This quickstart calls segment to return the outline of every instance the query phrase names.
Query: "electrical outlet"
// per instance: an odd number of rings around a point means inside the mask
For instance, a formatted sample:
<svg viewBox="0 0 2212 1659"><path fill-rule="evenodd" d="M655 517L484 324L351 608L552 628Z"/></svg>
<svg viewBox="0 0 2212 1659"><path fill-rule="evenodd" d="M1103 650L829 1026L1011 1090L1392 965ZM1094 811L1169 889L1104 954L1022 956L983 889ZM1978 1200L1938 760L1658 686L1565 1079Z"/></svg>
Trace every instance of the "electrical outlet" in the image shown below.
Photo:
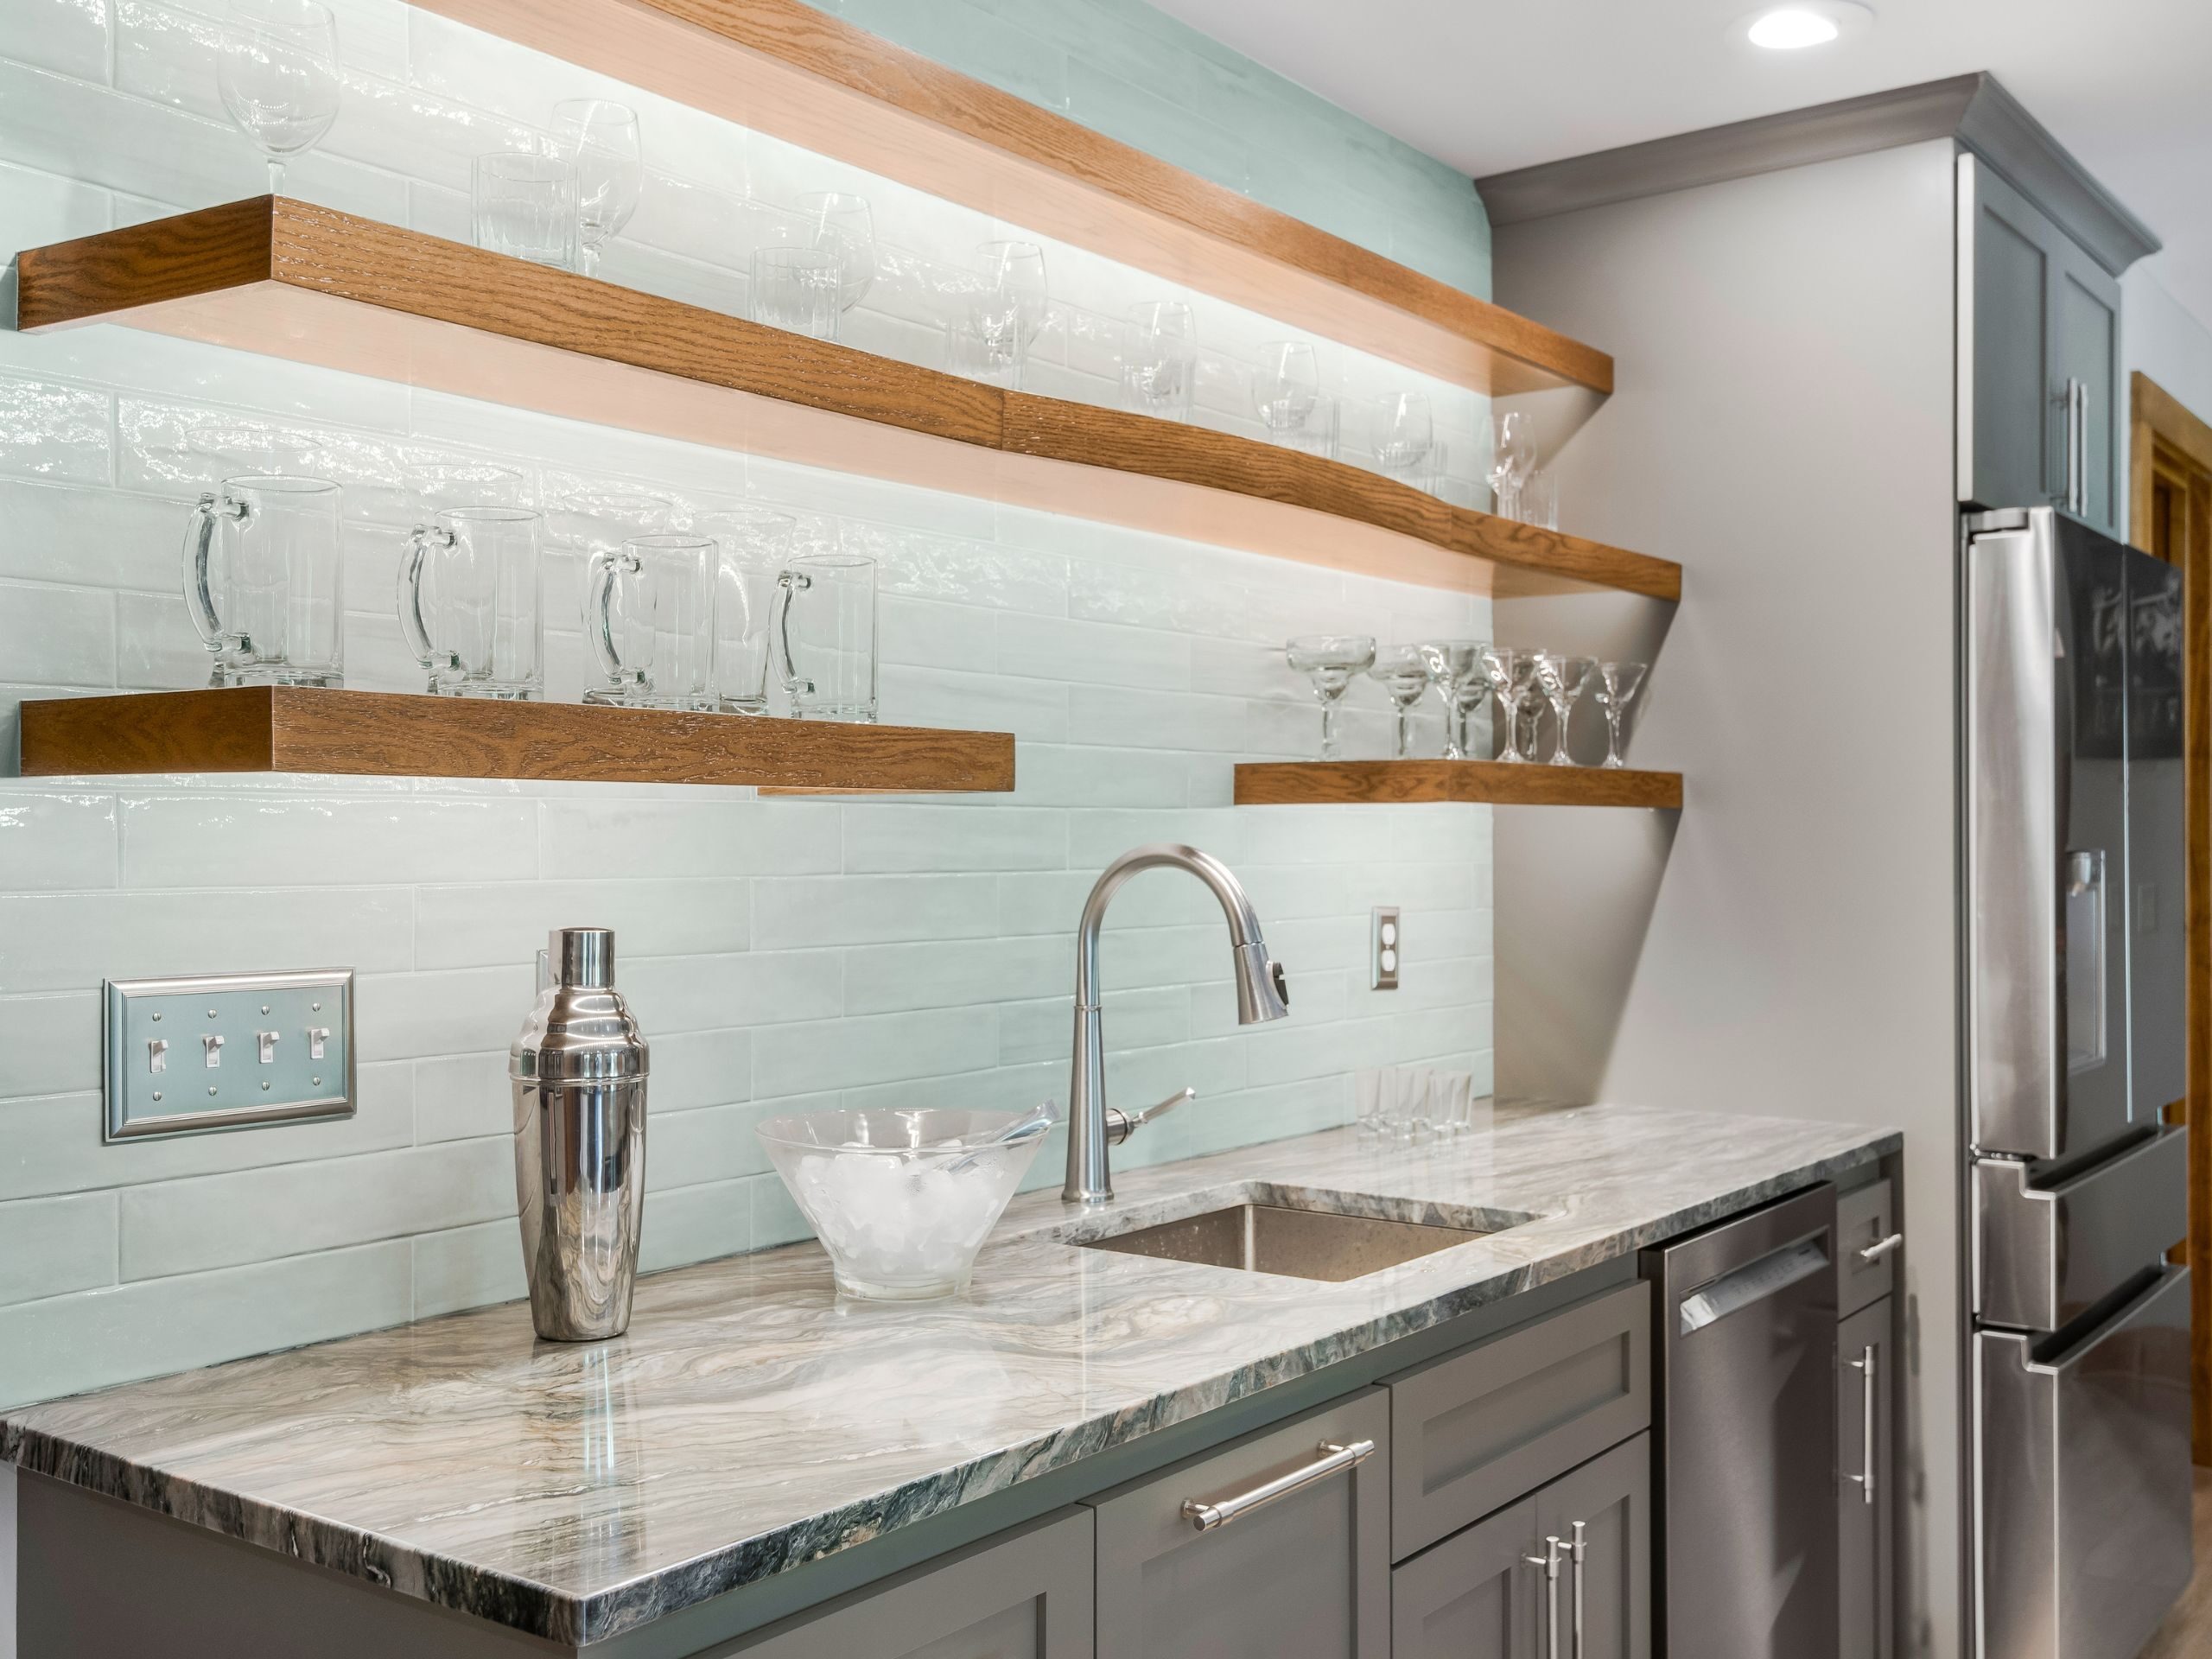
<svg viewBox="0 0 2212 1659"><path fill-rule="evenodd" d="M210 976L106 982L105 1005L105 1140L112 1141L353 1116L355 1109L350 969L288 974Z"/></svg>
<svg viewBox="0 0 2212 1659"><path fill-rule="evenodd" d="M1377 906L1371 912L1370 986L1372 989L1394 991L1399 988L1402 945L1401 915L1398 906Z"/></svg>

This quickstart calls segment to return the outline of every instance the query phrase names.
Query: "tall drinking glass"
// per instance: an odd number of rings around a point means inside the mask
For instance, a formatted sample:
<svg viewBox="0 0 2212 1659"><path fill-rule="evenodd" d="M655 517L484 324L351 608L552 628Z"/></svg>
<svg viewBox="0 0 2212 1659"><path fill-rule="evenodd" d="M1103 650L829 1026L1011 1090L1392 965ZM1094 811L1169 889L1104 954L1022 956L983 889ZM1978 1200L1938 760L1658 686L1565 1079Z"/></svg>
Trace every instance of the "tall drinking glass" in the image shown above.
<svg viewBox="0 0 2212 1659"><path fill-rule="evenodd" d="M836 192L808 192L798 196L795 205L804 219L812 246L834 253L839 261L838 308L842 314L859 303L871 289L877 274L877 246L868 201L860 195Z"/></svg>
<svg viewBox="0 0 2212 1659"><path fill-rule="evenodd" d="M690 533L632 537L616 554L595 554L588 577L584 629L607 683L586 693L586 702L671 709L710 711L715 708L713 652L715 638L716 544L712 538Z"/></svg>
<svg viewBox="0 0 2212 1659"><path fill-rule="evenodd" d="M215 660L210 683L337 686L343 683L343 575L339 485L319 478L245 475L224 480L218 491L202 494L193 512L183 542L183 591L194 626Z"/></svg>
<svg viewBox="0 0 2212 1659"><path fill-rule="evenodd" d="M1124 399L1134 410L1171 420L1187 421L1192 410L1197 367L1195 323L1191 306L1179 302L1154 301L1134 305L1125 315L1122 333L1121 368Z"/></svg>
<svg viewBox="0 0 2212 1659"><path fill-rule="evenodd" d="M285 162L314 148L327 133L340 111L342 89L337 59L335 18L329 8L315 0L231 0L218 41L217 78L219 99L235 124L260 147L267 157L270 194L282 194Z"/></svg>
<svg viewBox="0 0 2212 1659"><path fill-rule="evenodd" d="M1488 475L1493 494L1493 511L1497 517L1516 519L1522 516L1520 497L1522 485L1536 466L1536 454L1530 417L1522 411L1507 411L1496 417L1491 466Z"/></svg>
<svg viewBox="0 0 2212 1659"><path fill-rule="evenodd" d="M1315 348L1309 341L1295 340L1272 341L1260 347L1259 361L1250 375L1250 396L1254 409L1272 439L1279 442L1306 430L1319 402L1319 375Z"/></svg>
<svg viewBox="0 0 2212 1659"><path fill-rule="evenodd" d="M714 538L718 549L715 614L715 670L718 705L724 712L758 715L766 712L770 645L769 622L778 590L778 577L787 558L795 522L790 516L765 508L745 506L713 511L695 516L690 527Z"/></svg>
<svg viewBox="0 0 2212 1659"><path fill-rule="evenodd" d="M995 241L981 245L976 251L981 275L964 289L965 315L951 329L950 347L954 371L1009 387L1018 387L1031 347L1046 317L1049 303L1044 252L1037 245L1020 241Z"/></svg>
<svg viewBox="0 0 2212 1659"><path fill-rule="evenodd" d="M576 168L568 159L532 150L512 149L478 156L472 168L472 223L474 243L480 248L563 270L575 267L578 221Z"/></svg>
<svg viewBox="0 0 2212 1659"><path fill-rule="evenodd" d="M778 668L795 717L872 724L877 717L875 625L876 561L865 556L836 553L792 558L779 574L770 627Z"/></svg>
<svg viewBox="0 0 2212 1659"><path fill-rule="evenodd" d="M582 274L594 275L604 245L626 226L641 202L645 175L639 120L635 110L613 100L587 98L562 100L553 107L552 129L556 155L574 166L576 180L577 238Z"/></svg>
<svg viewBox="0 0 2212 1659"><path fill-rule="evenodd" d="M406 644L429 676L430 693L511 701L539 701L544 688L543 600L539 514L526 508L481 505L441 511L433 524L418 526L410 537L398 582L398 618Z"/></svg>
<svg viewBox="0 0 2212 1659"><path fill-rule="evenodd" d="M1416 478L1433 444L1433 422L1429 398L1422 392L1400 392L1380 397L1370 404L1370 444L1377 466L1388 474Z"/></svg>
<svg viewBox="0 0 2212 1659"><path fill-rule="evenodd" d="M761 248L753 255L751 264L752 320L810 339L834 340L839 316L842 264L838 252L830 249L792 245L778 245Z"/></svg>
<svg viewBox="0 0 2212 1659"><path fill-rule="evenodd" d="M1322 711L1319 759L1329 761L1338 758L1338 705L1355 677L1369 669L1376 661L1376 642L1372 636L1309 635L1292 638L1286 645L1286 659L1293 671L1306 674Z"/></svg>

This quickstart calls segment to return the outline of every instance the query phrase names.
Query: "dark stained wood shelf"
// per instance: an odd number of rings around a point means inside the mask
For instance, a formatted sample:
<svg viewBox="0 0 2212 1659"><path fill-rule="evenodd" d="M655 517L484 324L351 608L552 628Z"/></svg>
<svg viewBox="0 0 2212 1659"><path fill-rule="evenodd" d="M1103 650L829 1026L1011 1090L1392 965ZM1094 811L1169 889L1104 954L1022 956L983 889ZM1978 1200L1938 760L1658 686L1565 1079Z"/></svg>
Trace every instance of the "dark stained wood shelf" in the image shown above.
<svg viewBox="0 0 2212 1659"><path fill-rule="evenodd" d="M1010 791L1014 783L1014 738L1004 734L290 687L258 686L29 701L22 705L21 768L25 777L167 773L303 773L754 785L792 792Z"/></svg>
<svg viewBox="0 0 2212 1659"><path fill-rule="evenodd" d="M1572 384L1605 395L1613 389L1613 361L1606 354L860 29L800 0L422 0L432 11L808 149L1237 303L1327 338L1497 395Z"/></svg>
<svg viewBox="0 0 2212 1659"><path fill-rule="evenodd" d="M1679 809L1682 803L1682 777L1678 772L1441 759L1249 763L1235 768L1234 802L1240 805L1447 802L1527 805Z"/></svg>
<svg viewBox="0 0 2212 1659"><path fill-rule="evenodd" d="M22 252L18 262L18 327L29 332L105 321L614 426L1409 581L1503 596L1611 588L1671 601L1680 598L1681 567L1660 559L1460 507L1352 466L1191 425L1012 391L289 199L260 197Z"/></svg>

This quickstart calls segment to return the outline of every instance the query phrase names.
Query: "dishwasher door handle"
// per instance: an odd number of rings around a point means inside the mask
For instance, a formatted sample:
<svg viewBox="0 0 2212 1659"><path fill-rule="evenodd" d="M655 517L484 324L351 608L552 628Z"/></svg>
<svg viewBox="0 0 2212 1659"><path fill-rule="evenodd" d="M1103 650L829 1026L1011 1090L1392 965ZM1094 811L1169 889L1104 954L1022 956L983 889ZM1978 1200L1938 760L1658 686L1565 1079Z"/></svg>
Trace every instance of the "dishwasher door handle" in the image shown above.
<svg viewBox="0 0 2212 1659"><path fill-rule="evenodd" d="M1862 1372L1862 1473L1847 1476L1846 1479L1861 1485L1865 1505L1874 1505L1877 1494L1877 1411L1878 1347L1871 1343L1863 1348L1861 1359L1847 1362L1852 1369Z"/></svg>

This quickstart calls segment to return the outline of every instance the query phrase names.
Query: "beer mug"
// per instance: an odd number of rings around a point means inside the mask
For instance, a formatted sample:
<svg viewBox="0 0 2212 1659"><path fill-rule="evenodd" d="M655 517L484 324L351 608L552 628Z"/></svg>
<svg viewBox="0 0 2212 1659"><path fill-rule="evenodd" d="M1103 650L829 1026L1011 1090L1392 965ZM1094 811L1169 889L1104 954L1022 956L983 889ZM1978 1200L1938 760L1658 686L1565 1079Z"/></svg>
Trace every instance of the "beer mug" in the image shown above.
<svg viewBox="0 0 2212 1659"><path fill-rule="evenodd" d="M672 534L631 537L616 552L594 554L587 573L583 628L608 683L587 693L586 702L655 709L712 711L716 708L714 658L718 543L709 536Z"/></svg>
<svg viewBox="0 0 2212 1659"><path fill-rule="evenodd" d="M544 686L543 578L537 512L525 508L468 505L439 512L433 524L417 526L410 535L398 579L398 617L404 638L418 663L428 671L430 693L506 700L539 700Z"/></svg>
<svg viewBox="0 0 2212 1659"><path fill-rule="evenodd" d="M793 558L779 574L771 628L779 674L796 717L871 723L876 720L875 560L863 556L838 553Z"/></svg>
<svg viewBox="0 0 2212 1659"><path fill-rule="evenodd" d="M343 681L343 569L338 485L327 480L294 476L246 476L225 480L217 491L201 495L188 522L182 548L184 595L195 627L216 661L210 683L339 686Z"/></svg>
<svg viewBox="0 0 2212 1659"><path fill-rule="evenodd" d="M763 508L745 506L702 512L691 521L696 531L715 537L719 548L715 621L715 671L719 706L724 713L765 714L768 705L766 677L770 655L769 621L778 588L778 580L796 523L790 516Z"/></svg>

